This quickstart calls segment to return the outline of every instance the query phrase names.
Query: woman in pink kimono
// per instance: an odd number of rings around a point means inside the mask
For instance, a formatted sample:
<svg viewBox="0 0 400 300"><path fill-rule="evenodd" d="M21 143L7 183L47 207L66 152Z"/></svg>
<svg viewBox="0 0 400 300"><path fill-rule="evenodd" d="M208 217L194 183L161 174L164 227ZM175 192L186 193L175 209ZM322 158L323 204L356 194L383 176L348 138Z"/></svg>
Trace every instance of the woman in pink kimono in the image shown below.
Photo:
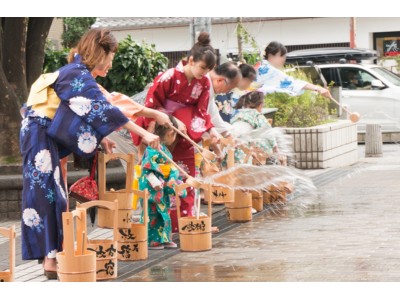
<svg viewBox="0 0 400 300"><path fill-rule="evenodd" d="M193 46L188 55L188 59L180 64L175 68L170 69L155 78L146 98L145 106L171 114L176 117L179 129L185 132L196 142L200 142L203 133L209 132L211 136L218 139L219 135L215 130L207 110L208 105L210 84L209 79L205 76L214 66L216 62L216 57L213 49L210 44L209 33L202 32L198 38L198 42ZM194 147L185 139L178 135L176 142L170 147L174 160L188 172L191 176L195 177L195 170ZM180 207L182 216L193 216L194 196L194 190L190 188L187 191L187 196L182 202ZM137 123L150 130L154 121L150 119L138 119ZM177 219L176 212L172 210L171 215L173 232L177 232ZM133 136L135 144L137 145L141 142L137 137Z"/></svg>

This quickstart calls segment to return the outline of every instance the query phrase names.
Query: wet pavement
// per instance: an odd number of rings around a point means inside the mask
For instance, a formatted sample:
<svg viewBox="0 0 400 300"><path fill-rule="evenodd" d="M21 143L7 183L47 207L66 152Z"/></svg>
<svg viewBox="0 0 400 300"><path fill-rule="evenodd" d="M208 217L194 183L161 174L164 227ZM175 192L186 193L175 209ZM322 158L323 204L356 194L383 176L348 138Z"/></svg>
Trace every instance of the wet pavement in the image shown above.
<svg viewBox="0 0 400 300"><path fill-rule="evenodd" d="M119 262L119 277L114 281L137 282L294 282L361 282L365 281L394 282L400 281L400 224L399 220L400 184L400 145L385 143L383 157L377 158L364 158L364 147L359 145L360 161L353 166L335 169L303 171L314 180L319 195L306 207L300 208L301 198L293 200L293 205L271 208L256 214L251 222L236 224L228 222L220 208L213 218L221 229L221 233L214 235L212 250L203 252L182 252L178 250L150 250L149 260L141 262ZM40 272L40 266L32 262L27 263L17 262L17 281L44 281L45 277L32 275ZM0 239L0 249L5 246ZM0 259L5 260L0 252Z"/></svg>
<svg viewBox="0 0 400 300"><path fill-rule="evenodd" d="M400 281L400 224L399 220L400 186L400 145L384 145L384 158L363 158L363 147L360 146L360 163L347 169L346 174L326 184L320 183L319 195L314 204L302 210L297 206L288 206L272 211L264 211L251 221L213 238L213 247L211 251L190 253L181 252L125 279L125 281L140 281L163 282L178 281L199 282L245 281L278 282L309 281L313 282L336 281L342 282L351 281ZM317 181L322 176L314 176Z"/></svg>

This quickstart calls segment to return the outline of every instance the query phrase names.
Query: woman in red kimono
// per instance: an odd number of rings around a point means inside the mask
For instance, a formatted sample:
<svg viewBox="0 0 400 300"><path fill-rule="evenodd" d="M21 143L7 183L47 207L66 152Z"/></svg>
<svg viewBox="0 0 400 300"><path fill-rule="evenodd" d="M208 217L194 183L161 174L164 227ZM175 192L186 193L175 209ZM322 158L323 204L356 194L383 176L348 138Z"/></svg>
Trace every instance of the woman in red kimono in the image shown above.
<svg viewBox="0 0 400 300"><path fill-rule="evenodd" d="M155 78L146 98L145 106L171 114L177 119L179 129L185 132L196 142L200 142L203 133L208 132L213 137L217 139L221 136L216 132L207 112L210 84L209 80L205 75L215 66L216 58L214 50L210 44L209 33L203 32L198 36L198 41L192 48L188 54L188 59L180 64L175 68L170 69ZM175 143L171 148L171 152L175 161L192 176L195 177L195 170L194 147L185 139L178 135ZM194 190L190 187L187 191L187 197L181 201L181 212L182 216L193 216L194 198ZM147 128L151 131L154 121L150 119L140 119L136 122ZM177 232L177 217L175 211L171 211L172 226L173 232ZM135 144L137 145L141 142L137 137L133 136Z"/></svg>

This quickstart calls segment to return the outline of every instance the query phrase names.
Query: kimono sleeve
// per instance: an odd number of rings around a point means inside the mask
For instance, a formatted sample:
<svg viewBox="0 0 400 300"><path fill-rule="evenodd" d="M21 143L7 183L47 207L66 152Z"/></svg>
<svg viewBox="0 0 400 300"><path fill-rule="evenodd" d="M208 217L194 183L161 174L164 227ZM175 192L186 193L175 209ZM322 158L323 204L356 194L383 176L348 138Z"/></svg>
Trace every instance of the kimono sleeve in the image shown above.
<svg viewBox="0 0 400 300"><path fill-rule="evenodd" d="M164 107L165 100L168 98L168 95L173 87L174 77L174 69L170 69L165 72L159 75L154 79L153 83L148 92L146 98L145 102L145 106L150 108L162 110Z"/></svg>
<svg viewBox="0 0 400 300"><path fill-rule="evenodd" d="M161 155L157 150L147 146L143 156L142 163L142 174L147 174L151 172L155 172L159 173L156 175L160 175L163 176L161 170L159 166L158 160Z"/></svg>
<svg viewBox="0 0 400 300"><path fill-rule="evenodd" d="M294 79L293 77L288 75L282 71L274 67L269 64L262 64L259 68L257 72L257 85L261 86L259 90L266 94L277 92L282 92L287 93L293 96L296 95L300 95L304 92L303 88L308 84L306 81L298 80Z"/></svg>
<svg viewBox="0 0 400 300"><path fill-rule="evenodd" d="M136 115L144 109L144 106L143 106L136 102L126 95L116 92L112 92L108 98L107 99L110 103L120 109L123 114L128 118L134 120L138 117Z"/></svg>
<svg viewBox="0 0 400 300"><path fill-rule="evenodd" d="M208 112L209 101L213 100L214 99L210 99L210 81L205 77L206 81L207 80L201 93L198 99L198 102L196 106L198 114L205 120L204 128L205 126L205 131L207 131L213 127L214 127L213 123L212 123L210 114Z"/></svg>
<svg viewBox="0 0 400 300"><path fill-rule="evenodd" d="M96 82L87 69L79 66L79 64L74 66L68 65L68 68L60 69L60 74L54 85L54 89L59 98L68 105L70 109L86 123L92 127L102 136L106 136L112 132L125 124L129 121L118 108L110 104L100 90Z"/></svg>
<svg viewBox="0 0 400 300"><path fill-rule="evenodd" d="M174 166L171 165L170 174L168 178L168 181L173 180L175 180L176 184L182 184L183 182L178 169ZM186 198L187 194L187 190L185 189L183 189L180 193L179 197L182 198ZM167 187L166 186L167 193L170 195L175 195L175 190L171 188Z"/></svg>

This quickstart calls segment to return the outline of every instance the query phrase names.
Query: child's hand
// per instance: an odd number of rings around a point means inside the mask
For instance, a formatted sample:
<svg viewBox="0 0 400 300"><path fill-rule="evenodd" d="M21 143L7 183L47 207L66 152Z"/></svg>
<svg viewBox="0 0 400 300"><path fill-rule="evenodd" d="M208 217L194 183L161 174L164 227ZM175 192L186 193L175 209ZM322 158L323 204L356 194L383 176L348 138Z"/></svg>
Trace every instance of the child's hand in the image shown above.
<svg viewBox="0 0 400 300"><path fill-rule="evenodd" d="M177 184L176 183L175 179L172 179L167 182L167 186L171 188L175 188L173 187Z"/></svg>

